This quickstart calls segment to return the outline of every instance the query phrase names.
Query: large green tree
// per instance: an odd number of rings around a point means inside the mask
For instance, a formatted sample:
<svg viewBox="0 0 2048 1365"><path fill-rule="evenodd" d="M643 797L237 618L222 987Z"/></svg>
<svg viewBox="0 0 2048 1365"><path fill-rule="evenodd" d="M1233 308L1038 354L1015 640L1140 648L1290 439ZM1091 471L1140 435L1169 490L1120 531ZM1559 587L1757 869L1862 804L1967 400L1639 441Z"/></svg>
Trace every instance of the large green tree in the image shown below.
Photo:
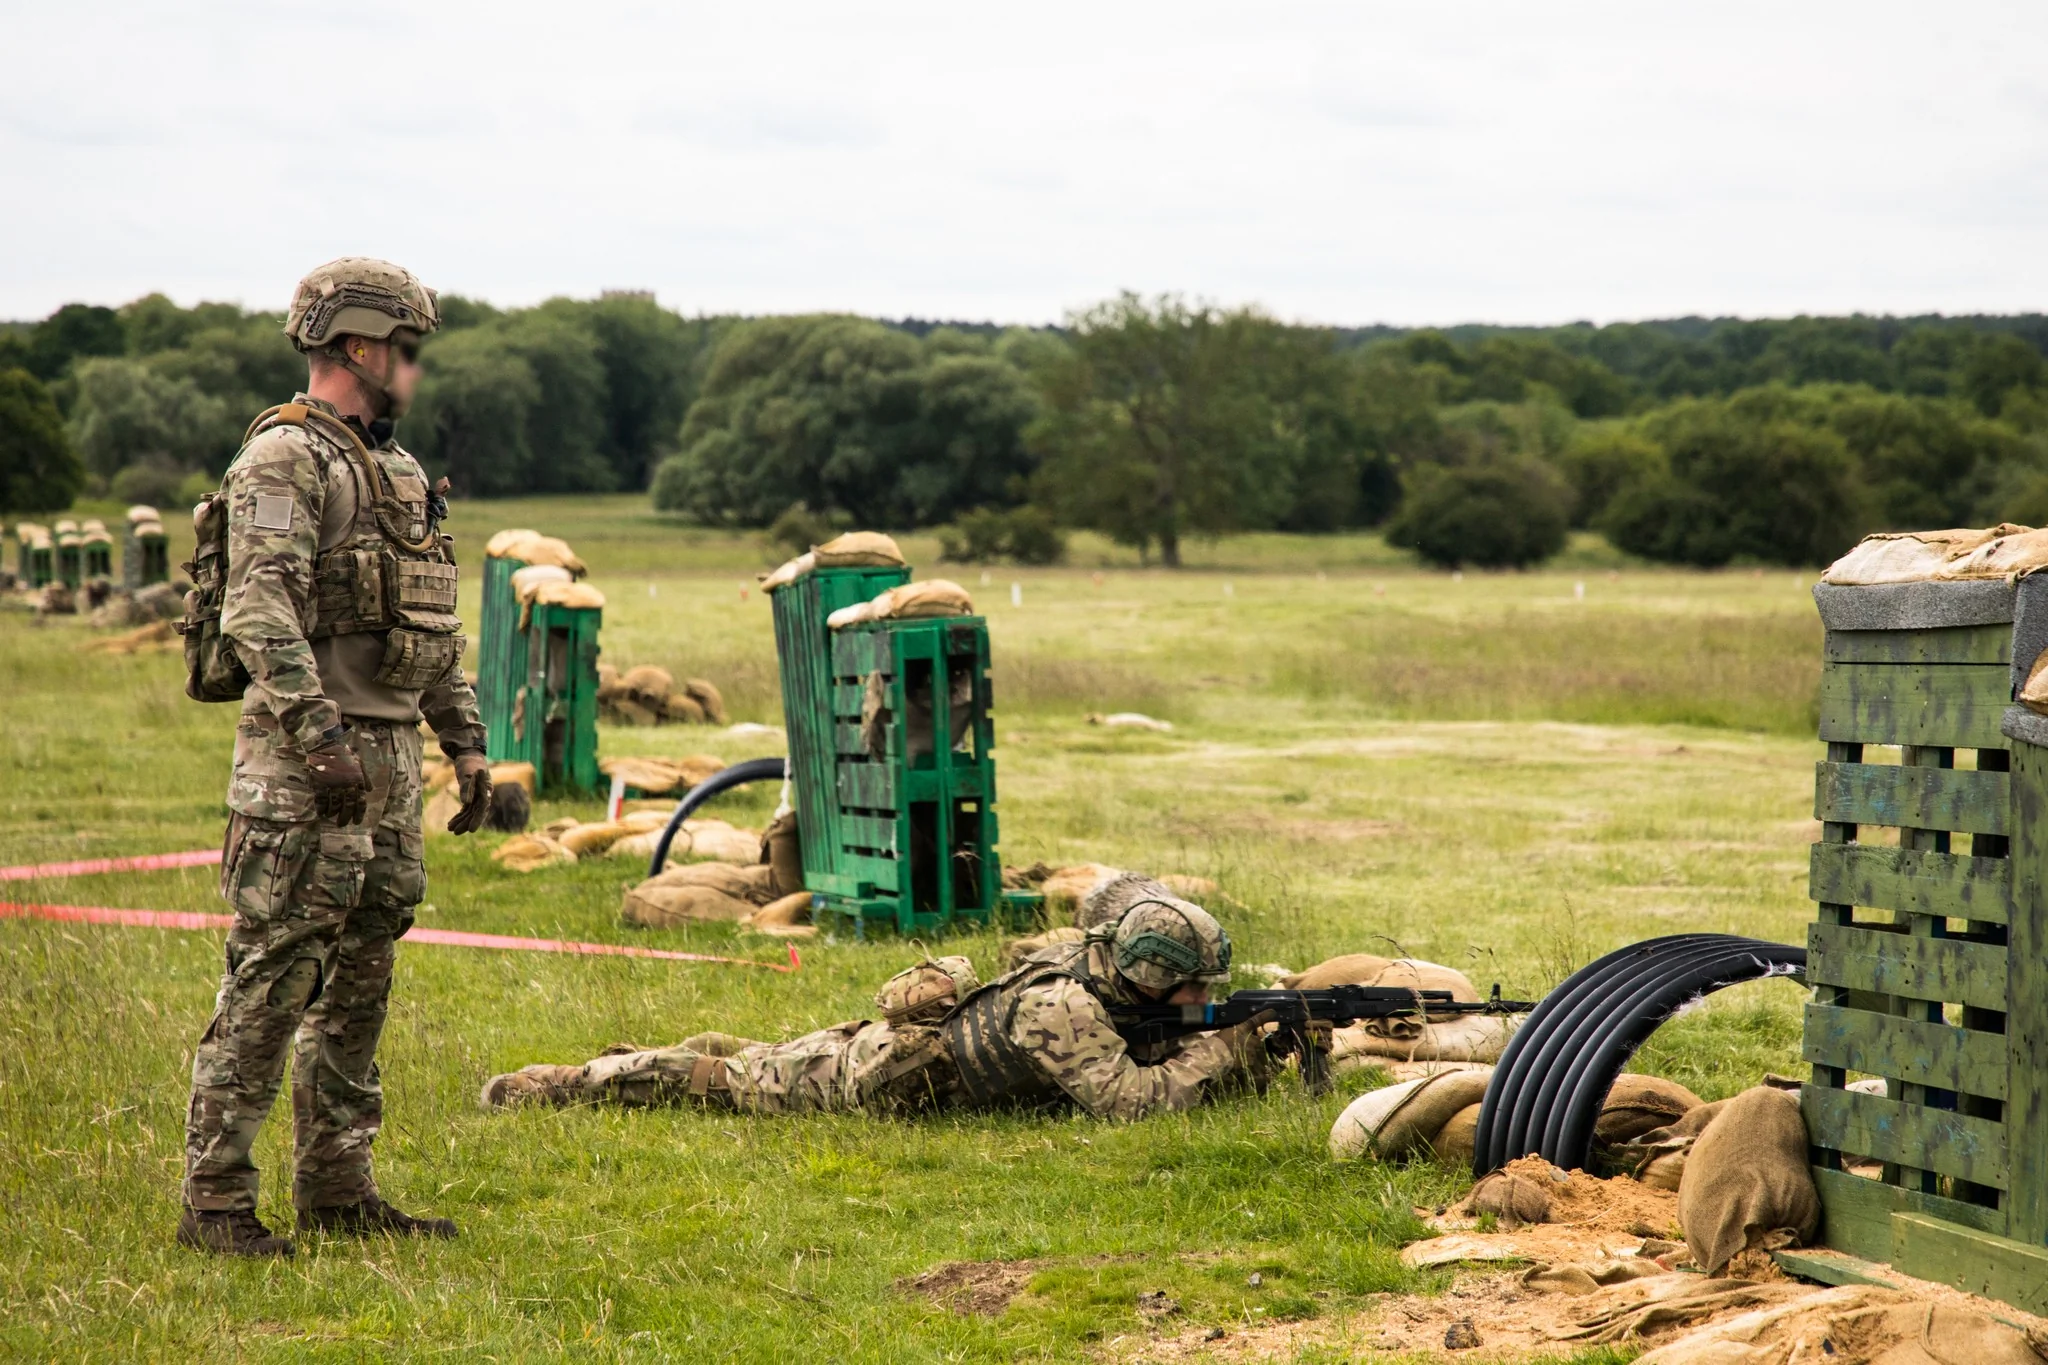
<svg viewBox="0 0 2048 1365"><path fill-rule="evenodd" d="M185 469L223 470L233 455L246 419L255 414L237 415L224 400L205 393L189 379L166 377L144 362L115 357L80 360L74 370L77 393L71 420L72 439L92 472L109 477L128 464L153 460L168 462Z"/></svg>
<svg viewBox="0 0 2048 1365"><path fill-rule="evenodd" d="M0 513L38 513L60 510L69 506L83 488L86 473L69 441L64 422L46 387L25 369L0 369Z"/></svg>
<svg viewBox="0 0 2048 1365"><path fill-rule="evenodd" d="M1015 503L1033 463L1020 434L1034 411L1034 398L1020 370L981 347L936 333L924 340L865 319L829 315L773 318L735 325L719 341L698 397L681 426L678 454L663 463L654 482L655 505L721 523L765 526L795 502L820 512L839 511L866 525L909 526L942 523L973 507Z"/></svg>
<svg viewBox="0 0 2048 1365"><path fill-rule="evenodd" d="M1256 312L1226 312L1168 296L1149 301L1127 293L1070 318L1070 353L1039 376L1046 407L1028 437L1043 461L1035 480L1039 500L1072 524L1094 528L1141 550L1156 544L1163 564L1179 566L1184 537L1274 525L1291 504L1303 441L1277 421L1276 402L1260 379L1285 364L1286 331Z"/></svg>

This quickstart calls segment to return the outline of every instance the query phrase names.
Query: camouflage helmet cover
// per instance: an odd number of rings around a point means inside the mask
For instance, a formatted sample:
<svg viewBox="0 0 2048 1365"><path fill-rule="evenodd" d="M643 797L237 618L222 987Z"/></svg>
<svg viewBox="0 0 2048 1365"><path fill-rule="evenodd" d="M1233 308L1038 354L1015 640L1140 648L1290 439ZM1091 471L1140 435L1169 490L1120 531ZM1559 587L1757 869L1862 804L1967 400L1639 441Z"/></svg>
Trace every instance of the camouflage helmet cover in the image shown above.
<svg viewBox="0 0 2048 1365"><path fill-rule="evenodd" d="M373 258L343 257L317 267L298 283L283 329L301 351L321 350L347 334L380 340L405 327L423 334L437 330L440 324L437 295L410 272L394 264Z"/></svg>
<svg viewBox="0 0 2048 1365"><path fill-rule="evenodd" d="M1137 902L1117 922L1113 943L1114 962L1119 972L1131 981L1153 990L1169 990L1191 981L1214 981L1228 978L1232 945L1222 926L1202 908L1179 898L1161 897Z"/></svg>

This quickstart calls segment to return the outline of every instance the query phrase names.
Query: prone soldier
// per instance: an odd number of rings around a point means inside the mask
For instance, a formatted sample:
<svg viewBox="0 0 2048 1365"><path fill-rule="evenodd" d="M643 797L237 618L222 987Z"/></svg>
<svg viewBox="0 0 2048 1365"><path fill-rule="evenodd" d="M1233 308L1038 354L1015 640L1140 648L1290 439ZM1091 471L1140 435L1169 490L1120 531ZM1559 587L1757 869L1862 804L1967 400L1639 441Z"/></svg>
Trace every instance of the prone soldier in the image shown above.
<svg viewBox="0 0 2048 1365"><path fill-rule="evenodd" d="M1128 1120L1202 1103L1232 1084L1264 1085L1271 1063L1260 1041L1260 1023L1183 1037L1155 1046L1129 1045L1112 1024L1111 1010L1137 1004L1197 1004L1229 973L1230 941L1221 926L1198 905L1161 895L1139 903L1080 942L1052 945L987 985L978 985L965 957L923 963L891 979L877 998L883 1020L848 1022L778 1044L703 1033L667 1049L615 1052L579 1066L538 1065L490 1078L480 1096L484 1108L608 1101L637 1105L691 1103L743 1112L769 1113L1075 1107L1101 1118Z"/></svg>
<svg viewBox="0 0 2048 1365"><path fill-rule="evenodd" d="M189 694L200 700L240 700L220 889L234 911L217 1005L195 1054L179 1242L208 1251L251 1256L290 1255L293 1246L257 1218L258 1175L250 1152L293 1058L294 1200L300 1231L455 1236L451 1220L407 1216L380 1198L370 1160L384 1105L375 1053L386 1015L397 939L408 930L426 890L420 824L422 715L455 766L463 806L448 828L466 834L481 826L491 795L483 724L463 673L452 538L439 533L446 501L391 435L420 381L419 343L440 325L436 297L409 272L383 261L346 257L318 268L299 283L284 328L310 364L307 391L256 419L219 492L194 511L198 543L185 623Z"/></svg>

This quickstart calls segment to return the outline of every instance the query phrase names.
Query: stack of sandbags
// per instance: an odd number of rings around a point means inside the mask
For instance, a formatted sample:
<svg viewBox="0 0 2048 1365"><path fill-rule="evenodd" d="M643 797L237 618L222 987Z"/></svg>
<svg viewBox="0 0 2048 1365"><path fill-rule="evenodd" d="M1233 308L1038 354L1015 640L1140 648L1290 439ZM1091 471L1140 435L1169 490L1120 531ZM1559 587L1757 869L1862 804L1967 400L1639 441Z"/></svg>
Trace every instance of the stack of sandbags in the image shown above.
<svg viewBox="0 0 2048 1365"><path fill-rule="evenodd" d="M492 852L492 859L510 871L531 872L548 866L575 863L578 856L553 838L543 834L526 833L513 836Z"/></svg>
<svg viewBox="0 0 2048 1365"><path fill-rule="evenodd" d="M651 665L639 665L622 674L608 664L600 664L597 697L602 718L614 724L651 725L666 723L707 723L725 725L728 721L721 693L715 685L703 679L686 679L679 688L669 670Z"/></svg>
<svg viewBox="0 0 2048 1365"><path fill-rule="evenodd" d="M897 543L885 534L870 532L848 532L789 560L760 579L764 591L773 592L807 575L817 568L878 567L904 567L906 562Z"/></svg>
<svg viewBox="0 0 2048 1365"><path fill-rule="evenodd" d="M740 866L711 862L669 867L625 892L621 915L626 923L659 929L687 922L739 922L775 901L771 869L761 864Z"/></svg>
<svg viewBox="0 0 2048 1365"><path fill-rule="evenodd" d="M958 584L942 578L910 583L886 590L870 600L845 607L831 613L827 619L828 628L836 630L867 622L889 620L910 620L973 615L971 596Z"/></svg>
<svg viewBox="0 0 2048 1365"><path fill-rule="evenodd" d="M1433 1156L1452 1164L1472 1161L1478 1116L1492 1070L1491 1066L1447 1071L1375 1090L1357 1098L1341 1113L1331 1131L1329 1145L1332 1156L1340 1161L1364 1156L1383 1161L1400 1161L1419 1156Z"/></svg>
<svg viewBox="0 0 2048 1365"><path fill-rule="evenodd" d="M717 756L698 754L678 758L663 756L616 756L599 759L599 768L606 776L623 778L627 786L652 796L683 795L728 766Z"/></svg>
<svg viewBox="0 0 2048 1365"><path fill-rule="evenodd" d="M1333 1031L1332 1068L1342 1073L1378 1065L1385 1061L1492 1062L1498 1058L1513 1030L1514 1021L1505 1015L1459 1014L1440 1017L1408 1016L1368 1020ZM1413 959L1392 959L1362 953L1337 956L1302 972L1282 977L1277 985L1286 989L1316 989L1349 984L1409 990L1447 992L1455 1002L1478 1002L1484 998L1463 973L1441 965Z"/></svg>
<svg viewBox="0 0 2048 1365"><path fill-rule="evenodd" d="M2009 523L1989 528L1877 534L1868 536L1823 572L1822 582L1833 585L1858 586L1927 581L1961 581L2018 577L2048 565L2048 533Z"/></svg>
<svg viewBox="0 0 2048 1365"><path fill-rule="evenodd" d="M534 530L521 528L502 530L491 537L485 548L486 556L516 559L529 566L553 566L567 570L572 576L580 578L587 570L585 564L563 540L542 535Z"/></svg>
<svg viewBox="0 0 2048 1365"><path fill-rule="evenodd" d="M1331 1154L1341 1160L1365 1154L1385 1161L1430 1154L1454 1164L1471 1161L1482 1100L1493 1066L1449 1064L1444 1071L1368 1092L1352 1102L1338 1119L1330 1135ZM1681 1114L1707 1108L1688 1089L1661 1078L1624 1073L1609 1090L1595 1132L1642 1134L1641 1123L1675 1110ZM1676 1189L1676 1183L1656 1187Z"/></svg>

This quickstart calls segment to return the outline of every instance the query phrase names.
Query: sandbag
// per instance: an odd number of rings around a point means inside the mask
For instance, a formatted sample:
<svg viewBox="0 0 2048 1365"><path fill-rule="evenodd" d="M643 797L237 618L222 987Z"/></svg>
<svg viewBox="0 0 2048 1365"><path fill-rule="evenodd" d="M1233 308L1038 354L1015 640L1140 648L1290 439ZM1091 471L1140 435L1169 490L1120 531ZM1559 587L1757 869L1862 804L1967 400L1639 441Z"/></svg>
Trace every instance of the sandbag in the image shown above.
<svg viewBox="0 0 2048 1365"><path fill-rule="evenodd" d="M816 566L815 554L811 551L787 561L776 569L760 578L760 585L765 592L773 592L810 573Z"/></svg>
<svg viewBox="0 0 2048 1365"><path fill-rule="evenodd" d="M1366 984L1389 966L1392 959L1365 953L1353 953L1328 959L1304 971L1282 977L1278 985L1287 989L1318 989L1340 984Z"/></svg>
<svg viewBox="0 0 2048 1365"><path fill-rule="evenodd" d="M749 916L746 922L752 927L763 930L771 926L789 926L809 923L812 909L811 892L799 891L769 901Z"/></svg>
<svg viewBox="0 0 2048 1365"><path fill-rule="evenodd" d="M1446 1121L1430 1145L1435 1158L1445 1164L1468 1170L1475 1156L1477 1126L1484 1105L1475 1102L1460 1110Z"/></svg>
<svg viewBox="0 0 2048 1365"><path fill-rule="evenodd" d="M1038 884L1044 897L1048 917L1054 921L1069 920L1077 913L1081 902L1096 889L1125 874L1123 870L1098 863L1084 863L1055 869Z"/></svg>
<svg viewBox="0 0 2048 1365"><path fill-rule="evenodd" d="M1523 1287L1542 1292L1581 1296L1593 1294L1603 1288L1671 1273L1656 1260L1642 1256L1618 1256L1600 1261L1538 1265L1523 1273L1519 1280Z"/></svg>
<svg viewBox="0 0 2048 1365"><path fill-rule="evenodd" d="M1551 1220L1552 1194L1538 1181L1518 1172L1497 1170L1480 1179L1468 1194L1462 1210L1473 1216L1492 1215L1510 1227L1528 1223L1543 1223Z"/></svg>
<svg viewBox="0 0 2048 1365"><path fill-rule="evenodd" d="M661 718L672 723L695 724L705 723L707 718L703 709L693 698L684 693L671 693L661 704Z"/></svg>
<svg viewBox="0 0 2048 1365"><path fill-rule="evenodd" d="M811 553L816 568L874 567L904 567L906 561L896 541L887 534L873 532L855 531L842 534L814 548Z"/></svg>
<svg viewBox="0 0 2048 1365"><path fill-rule="evenodd" d="M754 864L758 862L760 834L755 831L737 828L720 819L685 820L671 846L671 857L718 861L741 864Z"/></svg>
<svg viewBox="0 0 2048 1365"><path fill-rule="evenodd" d="M1807 1136L1797 1095L1760 1085L1729 1099L1690 1147L1679 1191L1679 1219L1692 1255L1710 1275L1718 1274L1734 1256L1775 1232L1789 1232L1797 1245L1815 1233L1821 1216L1818 1197L1808 1164Z"/></svg>
<svg viewBox="0 0 2048 1365"><path fill-rule="evenodd" d="M532 603L544 584L573 582L575 577L566 569L556 565L529 565L514 572L510 581L515 598L522 603Z"/></svg>
<svg viewBox="0 0 2048 1365"><path fill-rule="evenodd" d="M626 923L657 928L696 922L738 922L752 915L756 908L753 904L708 886L661 884L651 880L626 892L622 908L622 917Z"/></svg>
<svg viewBox="0 0 2048 1365"><path fill-rule="evenodd" d="M769 869L757 864L740 866L719 862L703 862L668 867L655 876L642 882L641 886L700 886L717 890L724 894L764 906L777 899L770 881Z"/></svg>
<svg viewBox="0 0 2048 1365"><path fill-rule="evenodd" d="M1750 1298L1768 1305L1693 1330L1638 1357L1635 1365L1790 1365L1794 1362L1825 1362L1829 1365L2041 1365L2041 1360L2026 1332L1983 1311L1961 1305L1916 1299L1904 1291L1873 1285L1851 1285L1817 1291L1779 1284L1750 1286Z"/></svg>
<svg viewBox="0 0 2048 1365"><path fill-rule="evenodd" d="M574 863L577 856L557 841L544 835L528 833L513 836L492 853L492 859L510 870L522 872L531 872L547 866Z"/></svg>
<svg viewBox="0 0 2048 1365"><path fill-rule="evenodd" d="M1022 937L1008 942L1003 946L1002 959L1004 969L1009 970L1019 965L1030 955L1058 945L1080 942L1086 937L1086 931L1076 926L1057 926L1039 934Z"/></svg>
<svg viewBox="0 0 2048 1365"><path fill-rule="evenodd" d="M601 714L603 719L614 724L641 727L651 727L661 723L663 716L657 709L622 693L601 702Z"/></svg>
<svg viewBox="0 0 2048 1365"><path fill-rule="evenodd" d="M833 612L827 618L828 629L836 630L871 621L928 619L973 614L972 598L960 584L944 579L931 579L914 582L886 590L869 601L853 604Z"/></svg>
<svg viewBox="0 0 2048 1365"><path fill-rule="evenodd" d="M1385 1026L1387 1021L1366 1021L1336 1029L1332 1033L1330 1061L1337 1075L1390 1062L1465 1062L1490 1063L1498 1060L1519 1021L1511 1017L1492 1015L1451 1015L1424 1023L1409 1021L1412 1026L1398 1031Z"/></svg>
<svg viewBox="0 0 2048 1365"><path fill-rule="evenodd" d="M1823 572L1821 582L1837 585L1870 585L1932 580L1947 567L2004 536L2022 533L2029 529L2007 523L1991 528L1977 529L1964 528L1904 533L1883 533L1867 536Z"/></svg>
<svg viewBox="0 0 2048 1365"><path fill-rule="evenodd" d="M558 842L581 858L602 854L620 839L631 833L623 824L614 822L597 822L579 825L558 835Z"/></svg>
<svg viewBox="0 0 2048 1365"><path fill-rule="evenodd" d="M797 817L793 811L786 811L774 818L763 832L759 850L759 861L771 869L771 881L779 896L794 895L804 890L803 861Z"/></svg>
<svg viewBox="0 0 2048 1365"><path fill-rule="evenodd" d="M607 777L622 777L627 786L652 795L683 794L726 767L725 761L713 755L701 754L678 757L654 756L616 756L600 758L598 767Z"/></svg>
<svg viewBox="0 0 2048 1365"><path fill-rule="evenodd" d="M1421 991L1447 991L1456 1001L1477 1002L1484 998L1462 972L1420 959L1388 959L1361 953L1331 958L1305 971L1282 979L1281 986L1290 989L1313 989L1345 984L1353 984ZM1405 1028L1419 1029L1420 1021L1410 1020L1372 1021L1383 1026L1383 1031Z"/></svg>
<svg viewBox="0 0 2048 1365"><path fill-rule="evenodd" d="M529 566L542 565L560 567L580 578L586 571L585 564L564 541L525 529L499 531L486 543L485 552L487 556L517 559Z"/></svg>
<svg viewBox="0 0 2048 1365"><path fill-rule="evenodd" d="M667 670L655 665L637 665L620 676L618 685L630 695L644 703L657 705L665 701L670 694L676 690L673 677Z"/></svg>
<svg viewBox="0 0 2048 1365"><path fill-rule="evenodd" d="M1481 1101L1491 1075L1491 1068L1441 1073L1370 1092L1353 1101L1337 1118L1329 1139L1332 1155L1340 1160L1366 1154L1383 1161L1395 1161L1426 1152L1448 1121L1462 1110Z"/></svg>
<svg viewBox="0 0 2048 1365"><path fill-rule="evenodd" d="M725 725L729 719L721 691L710 681L698 678L690 678L683 680L682 691L699 708L705 721L712 724Z"/></svg>
<svg viewBox="0 0 2048 1365"><path fill-rule="evenodd" d="M1595 1143L1603 1146L1631 1142L1651 1131L1667 1127L1704 1103L1696 1094L1677 1082L1658 1077L1624 1073L1611 1086L1595 1125Z"/></svg>
<svg viewBox="0 0 2048 1365"><path fill-rule="evenodd" d="M1162 902L1169 905L1193 907L1156 880L1142 873L1128 872L1097 886L1081 899L1075 922L1083 929L1119 922L1132 907L1147 902Z"/></svg>

